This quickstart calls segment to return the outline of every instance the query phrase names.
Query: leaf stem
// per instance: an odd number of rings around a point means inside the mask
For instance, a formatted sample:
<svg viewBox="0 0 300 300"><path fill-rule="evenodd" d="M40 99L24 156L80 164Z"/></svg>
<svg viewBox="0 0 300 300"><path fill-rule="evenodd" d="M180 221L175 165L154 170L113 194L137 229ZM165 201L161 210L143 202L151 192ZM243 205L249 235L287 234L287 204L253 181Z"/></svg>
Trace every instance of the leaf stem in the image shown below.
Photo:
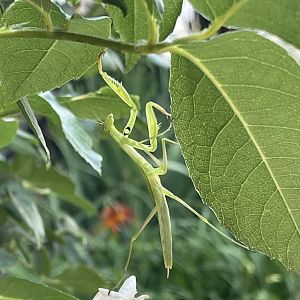
<svg viewBox="0 0 300 300"><path fill-rule="evenodd" d="M172 44L168 43L161 43L153 45L139 45L124 43L117 41L99 38L86 35L60 31L56 31L32 30L24 30L20 31L16 30L14 31L0 31L0 39L7 38L5 39L16 38L37 38L55 40L59 40L76 42L88 44L105 48L110 48L121 51L142 54L157 53L166 52Z"/></svg>
<svg viewBox="0 0 300 300"><path fill-rule="evenodd" d="M55 40L62 40L83 43L105 48L109 48L120 51L141 54L160 53L172 51L177 45L197 41L205 40L214 35L225 23L232 16L249 0L242 0L232 5L223 16L217 17L208 29L204 30L199 33L190 35L180 39L175 39L174 41L143 45L138 45L94 37L80 34L61 31L28 30L19 30L12 31L6 30L0 31L0 39L5 38L37 38ZM156 37L151 37L151 43L154 38Z"/></svg>

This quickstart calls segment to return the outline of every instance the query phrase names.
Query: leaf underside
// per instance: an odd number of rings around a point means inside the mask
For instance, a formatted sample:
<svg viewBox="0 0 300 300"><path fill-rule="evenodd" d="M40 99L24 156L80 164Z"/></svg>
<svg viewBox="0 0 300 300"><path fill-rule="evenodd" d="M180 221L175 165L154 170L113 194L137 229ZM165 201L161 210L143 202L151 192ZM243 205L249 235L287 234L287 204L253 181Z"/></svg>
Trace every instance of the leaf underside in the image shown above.
<svg viewBox="0 0 300 300"><path fill-rule="evenodd" d="M178 139L193 182L205 202L212 207L221 221L244 243L282 262L287 268L300 272L300 143L300 73L299 66L287 54L283 49L269 41L251 32L238 32L224 35L205 43L201 42L178 46L174 51L179 55L173 55L172 60L170 88L175 131Z"/></svg>
<svg viewBox="0 0 300 300"><path fill-rule="evenodd" d="M73 79L77 79L96 63L96 59L99 52L99 47L73 42L42 39L2 39L0 45L0 109L13 102L17 101L22 97L49 90L61 86ZM79 17L76 17L66 24L65 16L53 5L55 9L52 20L55 30L61 30L67 27L68 31L98 37L107 38L110 34L110 29L111 23L109 18L105 17L93 21ZM34 6L30 6L30 2L23 0L16 2L3 16L2 21L5 26L21 26L21 24L39 29L45 29L43 22L43 15Z"/></svg>

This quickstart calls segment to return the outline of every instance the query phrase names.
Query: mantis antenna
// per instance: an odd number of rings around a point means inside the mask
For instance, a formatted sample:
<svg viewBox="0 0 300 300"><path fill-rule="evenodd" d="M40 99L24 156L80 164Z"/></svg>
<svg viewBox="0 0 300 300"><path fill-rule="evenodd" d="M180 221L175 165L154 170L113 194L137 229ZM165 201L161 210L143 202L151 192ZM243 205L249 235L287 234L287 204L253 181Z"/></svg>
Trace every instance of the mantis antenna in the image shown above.
<svg viewBox="0 0 300 300"><path fill-rule="evenodd" d="M157 214L159 223L160 235L164 264L167 271L167 277L169 277L169 272L172 268L173 264L172 249L172 235L170 215L167 201L167 197L176 201L185 207L195 215L202 221L225 238L239 246L247 249L249 248L228 236L213 225L203 216L190 206L183 200L164 187L162 185L160 177L167 173L167 156L166 143L177 143L166 138L161 138L162 152L162 162L152 154L157 148L157 139L159 135L159 130L160 126L157 121L154 111L156 109L168 118L171 115L161 106L153 102L146 103L146 114L149 137L144 141L137 141L129 137L135 123L138 111L137 107L121 83L109 76L102 68L102 58L105 52L101 52L98 58L98 66L99 72L104 80L115 92L131 109L129 119L122 132L117 129L114 124L114 117L112 113L108 115L104 123L104 128L111 136L120 147L135 163L139 168L142 173L149 188L149 191L154 202L155 206L148 216L139 230L132 238L130 243L128 257L121 282L127 271L129 265L133 244L154 216ZM148 155L155 163L158 166L154 167L138 152L141 151ZM149 140L149 144L145 143Z"/></svg>

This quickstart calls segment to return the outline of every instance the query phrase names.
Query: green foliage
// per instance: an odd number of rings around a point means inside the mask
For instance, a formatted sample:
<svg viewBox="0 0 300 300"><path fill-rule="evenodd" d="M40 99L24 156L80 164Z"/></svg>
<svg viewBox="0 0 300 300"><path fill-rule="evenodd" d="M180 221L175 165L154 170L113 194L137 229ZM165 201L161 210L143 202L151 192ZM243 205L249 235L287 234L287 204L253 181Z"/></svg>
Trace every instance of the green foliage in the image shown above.
<svg viewBox="0 0 300 300"><path fill-rule="evenodd" d="M60 97L59 99L60 103L82 118L93 119L99 121L105 119L111 111L114 111L114 115L115 119L124 118L129 115L129 109L127 105L117 97L115 93L111 89L107 87L103 87L99 91L73 97ZM135 96L130 96L134 98L138 103L138 98Z"/></svg>
<svg viewBox="0 0 300 300"><path fill-rule="evenodd" d="M58 103L54 98L50 97L45 97L45 99L50 105L52 109L56 112L59 117L61 123L62 129L67 139L73 147L76 152L97 172L101 175L101 167L102 157L92 149L92 140L81 125L81 124L74 114L67 109L63 106Z"/></svg>
<svg viewBox="0 0 300 300"><path fill-rule="evenodd" d="M250 32L228 34L208 42L181 46L175 51L189 60L178 57L174 58L171 70L172 77L170 84L175 131L182 147L182 151L188 166L190 175L203 198L216 212L222 222L246 244L278 259L289 269L300 270L300 263L297 249L300 249L300 236L297 206L295 199L299 186L293 178L298 175L297 158L297 147L289 146L298 142L298 104L300 92L299 84L300 70L296 62L280 47ZM203 163L195 164L195 159ZM276 237L269 232L277 232Z"/></svg>
<svg viewBox="0 0 300 300"><path fill-rule="evenodd" d="M42 9L46 14L49 13L50 13L51 9L51 5L52 5L50 0L29 0L32 2Z"/></svg>
<svg viewBox="0 0 300 300"><path fill-rule="evenodd" d="M113 18L114 24L114 28L119 34L122 41L126 42L130 42L134 43L143 40L147 40L149 35L149 24L146 22L147 18L146 4L139 0L124 0L126 4L127 10L127 14L124 16L118 8L112 7L108 8L109 15ZM131 70L132 68L139 59L139 55L132 53L126 53L126 69Z"/></svg>
<svg viewBox="0 0 300 300"><path fill-rule="evenodd" d="M17 161L16 159L14 163L11 167L11 172L24 182L25 180L28 187L33 187L39 189L48 189L55 195L60 197L64 200L69 202L74 205L82 209L89 214L95 214L95 208L92 204L82 197L78 196L76 192L74 184L65 176L61 175L58 171L51 167L46 170L44 167L36 166L35 162L32 158L24 157L20 157Z"/></svg>
<svg viewBox="0 0 300 300"><path fill-rule="evenodd" d="M108 4L113 5L119 8L122 12L125 17L127 14L127 7L124 1L125 0L102 0L101 2L105 3L103 4Z"/></svg>
<svg viewBox="0 0 300 300"><path fill-rule="evenodd" d="M34 233L35 238L36 242L38 248L40 248L43 241L45 237L45 231L43 221L41 217L35 202L34 199L34 195L28 191L24 191L19 184L11 183L8 186L8 191L10 198L16 209L25 222L31 229Z"/></svg>
<svg viewBox="0 0 300 300"><path fill-rule="evenodd" d="M18 126L18 122L14 120L1 120L0 118L0 126L1 130L0 141L0 148L2 148L6 146L11 143L17 132Z"/></svg>
<svg viewBox="0 0 300 300"><path fill-rule="evenodd" d="M172 60L169 83L174 131L181 148L172 145L168 148L169 172L163 179L163 185L173 192L188 200L215 224L219 224L207 207L200 203L195 189L234 236L253 250L246 251L223 240L176 204L169 203L173 229L174 263L170 279L165 279L156 222L149 224L135 245L129 271L137 276L138 290L154 299L285 299L294 300L300 298L300 261L299 150L300 76L299 65L291 54L300 44L300 1L216 0L190 1L200 14L213 22L208 29L168 42L162 42L172 33L182 5L182 0L145 1L141 0L99 1L90 10L71 0L61 7L47 0L17 0L0 8L0 271L5 276L0 281L0 299L92 299L99 287L112 288L121 276L131 235L138 230L153 206L143 178L136 166L111 139L100 124L113 112L117 128L122 130L128 119L129 107L108 88L104 87L95 66L99 51L105 47L125 53L126 77L121 55L108 51L103 69L123 83L141 111L131 137L140 142L148 135L143 110L147 101L157 101L168 110L169 96L167 91L168 71L157 66L153 57L141 59L141 55L171 52ZM135 214L130 220L125 218L119 232L112 234L104 213L106 209L113 212L120 202ZM222 27L234 29L233 33L217 34ZM157 114L163 130L169 125ZM51 152L51 166L44 165ZM270 35L274 34L284 40L277 44L278 38ZM167 133L169 138L174 138L172 131ZM267 31L263 36L256 29ZM263 252L273 259L253 251ZM188 168L188 176L181 154ZM86 15L78 16L77 11Z"/></svg>
<svg viewBox="0 0 300 300"><path fill-rule="evenodd" d="M0 47L0 80L2 83L0 87L1 109L10 103L17 101L22 97L34 94L38 92L49 90L62 85L71 80L79 77L95 64L97 55L99 51L98 47L76 43L62 41L48 40L42 40L37 44L27 39L18 39L12 45L10 39L2 39ZM56 15L52 20L54 28L62 30L67 26L69 32L74 32L99 37L108 37L110 34L110 20L107 18L102 18L95 21L91 21L80 17L76 17L70 20L67 25L62 23L64 16L61 11L56 11ZM2 17L2 21L6 27L12 27L21 24L26 24L29 28L34 27L42 29L45 23L42 15L39 10L35 9L35 5L32 9L25 9L28 5L28 1L17 1L15 5L11 6ZM51 69L55 76L50 76ZM32 20L29 24L26 20ZM21 13L24 10L26 14Z"/></svg>
<svg viewBox="0 0 300 300"><path fill-rule="evenodd" d="M98 273L94 271L94 270L84 266L77 266L75 267L71 267L65 270L60 274L53 279L53 285L58 287L63 290L70 289L74 292L74 291L80 295L91 295L97 291L99 286L104 286L106 282L103 278L100 277Z"/></svg>
<svg viewBox="0 0 300 300"><path fill-rule="evenodd" d="M1 18L4 12L4 9L1 3L0 4L0 18Z"/></svg>
<svg viewBox="0 0 300 300"><path fill-rule="evenodd" d="M160 36L160 40L162 40L166 39L173 30L175 26L175 24L179 15L180 14L183 1L181 0L165 0L164 3L164 7L162 21L160 25L159 26Z"/></svg>
<svg viewBox="0 0 300 300"><path fill-rule="evenodd" d="M50 153L48 148L46 144L46 142L41 129L37 121L33 111L26 97L22 97L17 103L20 110L27 122L31 129L39 140L45 151L46 155L46 166L49 167L51 158L50 157Z"/></svg>
<svg viewBox="0 0 300 300"><path fill-rule="evenodd" d="M295 0L284 1L280 0L274 0L270 2L266 0L205 0L189 0L199 12L207 17L211 20L222 20L226 26L237 28L254 29L261 29L277 35L282 38L298 47L300 46L299 29L300 16L299 15L300 5L299 1Z"/></svg>
<svg viewBox="0 0 300 300"><path fill-rule="evenodd" d="M26 280L15 278L5 278L0 281L0 297L3 299L9 299L13 300L24 299L29 299L35 300L47 297L50 299L65 300L72 300L78 299L74 297L49 287L39 284L34 283Z"/></svg>
<svg viewBox="0 0 300 300"><path fill-rule="evenodd" d="M149 43L155 43L159 40L164 40L173 31L176 21L181 10L182 0L171 1L169 0L165 1L162 13L159 6L156 3L156 1L125 0L128 11L126 15L122 15L121 11L117 8L111 6L108 11L114 22L114 28L119 34L121 39L126 42L137 43L144 40L148 40ZM126 53L126 67L129 72L141 56L133 53Z"/></svg>

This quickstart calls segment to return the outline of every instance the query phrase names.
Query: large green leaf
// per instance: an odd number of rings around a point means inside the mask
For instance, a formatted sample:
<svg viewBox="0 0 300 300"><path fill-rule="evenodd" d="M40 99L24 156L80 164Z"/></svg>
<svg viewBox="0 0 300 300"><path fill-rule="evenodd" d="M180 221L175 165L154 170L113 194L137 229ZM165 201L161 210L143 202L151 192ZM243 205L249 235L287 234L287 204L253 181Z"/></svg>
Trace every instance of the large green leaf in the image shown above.
<svg viewBox="0 0 300 300"><path fill-rule="evenodd" d="M101 174L101 169L102 157L96 152L92 149L93 143L91 138L83 127L78 118L68 109L57 102L54 97L50 96L45 96L45 99L58 116L60 120L61 126L64 134L66 138L70 143L74 149L100 176Z"/></svg>
<svg viewBox="0 0 300 300"><path fill-rule="evenodd" d="M191 176L195 186L203 198L214 210L221 221L244 243L280 261L288 268L300 272L300 152L300 67L283 49L269 41L251 32L239 32L224 35L207 42L197 42L176 47L173 51L184 57L173 55L172 62L170 87L172 99L172 110L175 131Z"/></svg>
<svg viewBox="0 0 300 300"><path fill-rule="evenodd" d="M38 39L2 39L0 46L0 109L12 102L19 100L21 97L52 89L60 86L73 79L77 79L91 67L96 63L97 55L99 51L99 47L73 42ZM16 2L4 15L2 21L8 26L15 26L22 23L26 24L31 20L28 26L33 27L44 28L43 16L35 5L30 5L31 2L24 0ZM107 38L110 34L110 28L111 24L110 19L106 17L90 20L79 17L75 17L68 23L68 31L98 37ZM59 29L63 29L66 25L62 24L62 13L57 11L52 20L54 28ZM18 9L13 8L18 5Z"/></svg>
<svg viewBox="0 0 300 300"><path fill-rule="evenodd" d="M224 25L242 28L253 28L265 30L281 37L287 41L300 47L300 0L290 0L286 1L280 0L228 0L189 0L199 12L211 20L216 20Z"/></svg>
<svg viewBox="0 0 300 300"><path fill-rule="evenodd" d="M168 37L168 36L173 30L175 26L178 17L181 11L182 5L183 0L164 0L164 9L163 13L162 22L159 29L160 33L160 40L163 40Z"/></svg>
<svg viewBox="0 0 300 300"><path fill-rule="evenodd" d="M8 145L14 138L17 132L18 128L18 122L14 120L10 119L6 120L0 119L0 133L1 131L0 138L0 148L2 148Z"/></svg>
<svg viewBox="0 0 300 300"><path fill-rule="evenodd" d="M55 289L48 287L44 285L35 283L27 280L12 277L8 277L0 280L0 300L22 300L26 299L35 300L47 299L63 300L74 300L79 299L72 296Z"/></svg>
<svg viewBox="0 0 300 300"><path fill-rule="evenodd" d="M22 188L19 184L15 183L11 183L8 187L8 192L14 206L22 218L28 226L33 231L38 248L40 248L43 241L45 237L45 231L43 221L40 215L39 211L35 202L35 195L29 191Z"/></svg>

